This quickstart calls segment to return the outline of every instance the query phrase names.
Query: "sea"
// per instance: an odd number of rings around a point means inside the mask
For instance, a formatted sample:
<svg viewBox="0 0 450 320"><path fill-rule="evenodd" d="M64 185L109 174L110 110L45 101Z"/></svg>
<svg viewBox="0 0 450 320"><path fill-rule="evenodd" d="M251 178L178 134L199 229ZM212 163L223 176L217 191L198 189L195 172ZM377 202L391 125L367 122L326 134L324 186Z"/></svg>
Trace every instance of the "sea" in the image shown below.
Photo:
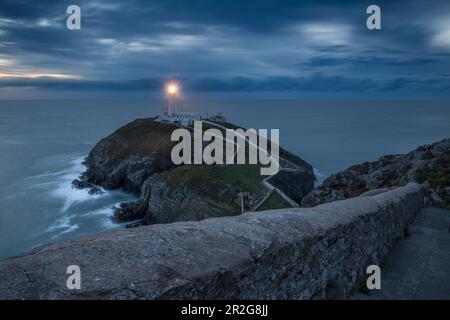
<svg viewBox="0 0 450 320"><path fill-rule="evenodd" d="M100 195L89 195L86 191L72 188L71 183L84 169L83 160L97 141L134 119L154 116L160 113L165 104L163 100L125 101L76 100L70 101L56 100L20 101L0 100L0 259L22 254L42 245L124 226L111 221L113 207L124 201L132 201L136 197L120 190L108 191ZM301 157L314 167L318 183L329 175L361 162L375 160L382 155L408 152L420 145L431 143L450 136L450 103L434 101L332 101L218 99L186 99L179 102L178 109L183 112L197 112L211 115L221 112L231 122L247 128L264 129L279 129L281 146Z"/></svg>

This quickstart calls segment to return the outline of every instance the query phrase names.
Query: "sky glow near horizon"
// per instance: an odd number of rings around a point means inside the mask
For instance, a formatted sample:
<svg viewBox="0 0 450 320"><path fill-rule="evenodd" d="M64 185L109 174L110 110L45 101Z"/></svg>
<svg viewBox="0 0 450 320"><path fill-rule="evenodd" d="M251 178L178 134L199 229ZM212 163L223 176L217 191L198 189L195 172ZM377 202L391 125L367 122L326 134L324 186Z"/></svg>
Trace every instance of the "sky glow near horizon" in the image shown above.
<svg viewBox="0 0 450 320"><path fill-rule="evenodd" d="M382 11L382 30L367 30L366 25L368 3L363 1L276 1L272 0L246 1L181 1L171 0L143 1L80 1L82 30L68 30L65 25L67 3L59 1L19 1L5 0L0 5L0 98L29 97L58 97L84 95L99 96L113 94L132 97L140 92L162 94L165 82L177 80L186 92L258 97L262 91L267 97L283 95L300 97L343 98L380 98L389 97L412 98L428 97L450 99L450 1L375 1Z"/></svg>

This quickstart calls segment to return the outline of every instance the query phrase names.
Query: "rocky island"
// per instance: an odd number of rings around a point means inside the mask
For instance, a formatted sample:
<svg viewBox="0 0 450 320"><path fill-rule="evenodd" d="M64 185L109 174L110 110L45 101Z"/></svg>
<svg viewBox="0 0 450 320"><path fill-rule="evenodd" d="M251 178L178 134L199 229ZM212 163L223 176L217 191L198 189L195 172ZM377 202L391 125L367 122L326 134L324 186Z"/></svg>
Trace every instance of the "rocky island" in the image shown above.
<svg viewBox="0 0 450 320"><path fill-rule="evenodd" d="M429 184L427 200L431 205L450 209L450 139L444 139L433 144L421 146L407 154L387 155L376 161L356 165L330 176L319 186L314 189L314 176L312 166L302 159L280 148L280 161L282 168L277 174L267 178L259 175L259 166L251 165L185 165L175 166L170 159L171 151L176 142L171 141L170 137L173 130L181 126L175 123L158 122L154 117L132 121L97 143L85 159L86 171L71 184L76 188L88 188L90 193L102 192L100 187L110 190L119 188L139 196L138 200L122 204L114 209L113 220L117 222L129 222L128 227L143 225L178 221L201 220L206 218L236 215L243 212L296 207L310 207L329 202L358 196L372 189L389 188L406 185L409 181ZM239 127L227 122L216 122L219 126L234 129Z"/></svg>
<svg viewBox="0 0 450 320"><path fill-rule="evenodd" d="M314 176L312 166L300 158L280 148L280 171L267 179L259 173L259 165L185 165L175 166L171 161L171 151L176 142L171 142L171 132L181 126L175 123L160 122L153 118L135 120L120 128L96 144L85 159L86 171L72 183L75 188L89 188L91 193L101 192L99 186L109 190L120 188L141 197L136 201L122 204L115 209L113 220L117 222L132 222L129 226L192 220L201 220L207 218L234 215L247 211L251 211L295 207L301 202L302 198L314 188ZM235 125L225 122L216 123L221 127L236 129Z"/></svg>

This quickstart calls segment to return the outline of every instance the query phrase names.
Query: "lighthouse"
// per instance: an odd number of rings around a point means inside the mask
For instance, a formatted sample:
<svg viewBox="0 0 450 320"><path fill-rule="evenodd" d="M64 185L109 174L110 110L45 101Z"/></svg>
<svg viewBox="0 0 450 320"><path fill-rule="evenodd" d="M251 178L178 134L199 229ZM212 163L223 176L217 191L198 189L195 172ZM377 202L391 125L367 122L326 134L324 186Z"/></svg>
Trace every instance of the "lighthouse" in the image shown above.
<svg viewBox="0 0 450 320"><path fill-rule="evenodd" d="M177 106L177 97L179 93L180 89L176 82L171 82L166 84L165 89L165 93L167 98L167 102L163 110L163 114L159 115L157 118L158 121L166 122L175 123L179 124L183 126L189 126L193 125L194 121L199 121L209 119L217 121L225 121L225 119L221 113L217 114L218 115L212 117L208 117L208 115L203 115L199 113L193 113L179 112Z"/></svg>
<svg viewBox="0 0 450 320"><path fill-rule="evenodd" d="M168 103L167 105L166 112L165 112L167 116L171 117L177 114L176 105L176 100L178 93L178 85L175 83L169 83L167 86L166 90L168 99Z"/></svg>

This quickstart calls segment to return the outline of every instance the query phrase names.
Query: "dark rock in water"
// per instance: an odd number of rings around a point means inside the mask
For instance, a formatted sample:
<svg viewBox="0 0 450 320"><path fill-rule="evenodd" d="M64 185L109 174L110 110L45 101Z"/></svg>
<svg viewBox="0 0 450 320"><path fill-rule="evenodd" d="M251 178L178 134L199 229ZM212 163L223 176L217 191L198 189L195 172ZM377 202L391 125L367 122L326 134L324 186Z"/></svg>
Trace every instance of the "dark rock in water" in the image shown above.
<svg viewBox="0 0 450 320"><path fill-rule="evenodd" d="M93 184L83 180L76 179L72 181L72 186L77 189L88 189L88 193L91 195L95 195L104 194L105 192L99 187Z"/></svg>
<svg viewBox="0 0 450 320"><path fill-rule="evenodd" d="M97 186L93 186L89 188L88 193L91 195L98 195L106 193L99 187Z"/></svg>
<svg viewBox="0 0 450 320"><path fill-rule="evenodd" d="M112 220L116 222L126 222L141 219L145 216L148 205L144 199L141 199L135 202L131 202L121 203L118 207L114 208L114 212Z"/></svg>
<svg viewBox="0 0 450 320"><path fill-rule="evenodd" d="M404 185L410 182L427 182L429 186L429 192L428 199L431 205L444 207L450 210L450 139L445 139L438 142L428 145L421 146L405 155L392 155L384 156L373 162L366 162L362 164L353 166L344 171L340 172L329 177L319 186L302 199L302 206L312 206L337 200L340 200L360 195L371 189L386 188Z"/></svg>
<svg viewBox="0 0 450 320"><path fill-rule="evenodd" d="M137 201L122 204L114 209L113 222L128 222L140 220L129 225L134 226L143 224L166 223L177 221L194 220L240 214L241 210L240 192L245 192L250 202L247 206L252 207L267 194L268 190L263 183L264 176L260 175L260 165L184 165L176 167L171 161L171 151L176 142L171 142L171 133L180 126L170 123L163 123L150 119L138 119L122 127L96 144L85 160L87 169L73 185L80 188L91 188L96 185L108 189L120 188L141 196ZM311 166L300 158L280 148L280 163L289 164L289 171L280 171L273 179L278 188L298 201L307 193L313 189L314 174ZM220 123L231 128L236 128L232 124ZM289 207L290 203L281 203L285 207Z"/></svg>
<svg viewBox="0 0 450 320"><path fill-rule="evenodd" d="M92 185L86 181L76 179L72 181L72 187L73 187L77 189L83 189L88 188Z"/></svg>

